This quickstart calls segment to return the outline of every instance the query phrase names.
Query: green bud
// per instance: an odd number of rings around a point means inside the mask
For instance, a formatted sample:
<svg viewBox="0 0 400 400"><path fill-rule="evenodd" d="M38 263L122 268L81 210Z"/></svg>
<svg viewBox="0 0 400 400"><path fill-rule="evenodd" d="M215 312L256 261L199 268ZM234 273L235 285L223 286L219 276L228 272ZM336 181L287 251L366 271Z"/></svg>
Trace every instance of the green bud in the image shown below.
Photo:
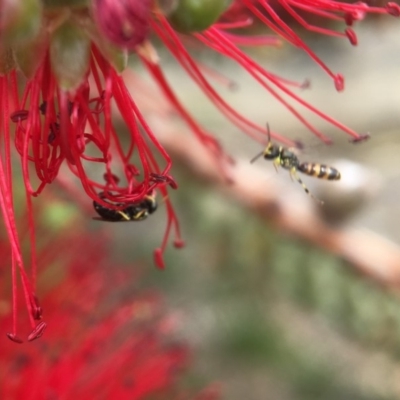
<svg viewBox="0 0 400 400"><path fill-rule="evenodd" d="M128 54L126 49L122 49L105 40L98 41L94 40L98 48L104 57L110 62L117 72L121 73L127 67L128 61Z"/></svg>
<svg viewBox="0 0 400 400"><path fill-rule="evenodd" d="M42 8L40 0L14 0L11 2L6 2L1 6L2 8L0 16L2 21L0 22L1 28L1 44L7 47L11 47L15 45L22 44L30 40L39 33L42 23Z"/></svg>
<svg viewBox="0 0 400 400"><path fill-rule="evenodd" d="M179 2L179 0L156 0L156 3L158 7L163 14L164 15L168 16L177 9Z"/></svg>
<svg viewBox="0 0 400 400"><path fill-rule="evenodd" d="M178 31L184 33L196 32L205 30L218 20L218 19L222 14L230 5L232 0L180 0L176 10L169 16L169 20L173 27Z"/></svg>
<svg viewBox="0 0 400 400"><path fill-rule="evenodd" d="M42 0L42 2L46 10L51 10L68 7L69 8L79 8L88 7L89 4L89 0Z"/></svg>
<svg viewBox="0 0 400 400"><path fill-rule="evenodd" d="M59 85L63 90L72 91L78 87L82 82L89 68L90 52L90 40L81 29L69 21L67 21L56 30L52 34L50 42L50 56L52 67Z"/></svg>
<svg viewBox="0 0 400 400"><path fill-rule="evenodd" d="M0 76L8 73L13 69L15 68L15 62L13 56L12 50L9 48L6 49L2 48L0 50Z"/></svg>
<svg viewBox="0 0 400 400"><path fill-rule="evenodd" d="M103 56L110 62L117 72L122 72L127 67L128 61L128 54L126 50L116 46L105 38L98 30L96 25L87 21L84 27L86 33L90 39L97 47Z"/></svg>
<svg viewBox="0 0 400 400"><path fill-rule="evenodd" d="M48 36L43 28L40 34L36 36L33 40L20 45L14 47L14 57L18 67L27 78L32 78L36 71L38 67L44 59L48 46Z"/></svg>

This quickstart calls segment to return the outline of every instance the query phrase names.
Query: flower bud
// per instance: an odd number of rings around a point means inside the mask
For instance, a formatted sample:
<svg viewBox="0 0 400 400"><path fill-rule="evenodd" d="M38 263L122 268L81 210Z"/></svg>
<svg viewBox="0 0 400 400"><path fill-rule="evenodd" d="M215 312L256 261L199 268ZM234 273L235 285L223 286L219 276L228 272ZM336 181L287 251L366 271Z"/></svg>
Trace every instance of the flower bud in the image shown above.
<svg viewBox="0 0 400 400"><path fill-rule="evenodd" d="M18 67L27 78L29 79L33 77L38 67L43 61L44 57L45 57L48 45L48 36L43 29L42 32L36 36L33 40L25 42L23 45L18 45L14 47L14 57Z"/></svg>
<svg viewBox="0 0 400 400"><path fill-rule="evenodd" d="M72 23L67 21L58 28L52 35L50 43L50 56L52 67L59 85L61 89L69 91L77 88L83 80L89 68L90 42L86 35L82 31L82 30Z"/></svg>
<svg viewBox="0 0 400 400"><path fill-rule="evenodd" d="M163 14L164 15L168 16L169 15L177 9L179 2L179 0L156 0L156 3L159 9Z"/></svg>
<svg viewBox="0 0 400 400"><path fill-rule="evenodd" d="M1 2L0 25L0 42L6 47L11 47L16 44L20 44L30 40L38 34L42 23L42 8L40 0L5 0Z"/></svg>
<svg viewBox="0 0 400 400"><path fill-rule="evenodd" d="M87 24L84 28L86 33L97 47L103 56L110 62L117 72L121 73L127 66L128 62L128 55L126 50L116 45L103 37L100 33L97 26L93 24Z"/></svg>
<svg viewBox="0 0 400 400"><path fill-rule="evenodd" d="M231 3L231 0L180 0L176 9L169 17L170 22L176 30L183 33L187 33L205 30L215 22L216 22L223 12L227 10Z"/></svg>
<svg viewBox="0 0 400 400"><path fill-rule="evenodd" d="M9 48L4 49L0 48L0 76L9 73L15 66L12 50Z"/></svg>
<svg viewBox="0 0 400 400"><path fill-rule="evenodd" d="M122 47L129 49L133 49L144 41L147 37L149 33L150 27L151 12L152 0L93 0L92 7L95 21L96 21L101 32L112 42Z"/></svg>
<svg viewBox="0 0 400 400"><path fill-rule="evenodd" d="M42 0L43 3L46 10L54 10L63 8L67 7L70 9L76 9L81 8L89 6L88 5L89 0Z"/></svg>

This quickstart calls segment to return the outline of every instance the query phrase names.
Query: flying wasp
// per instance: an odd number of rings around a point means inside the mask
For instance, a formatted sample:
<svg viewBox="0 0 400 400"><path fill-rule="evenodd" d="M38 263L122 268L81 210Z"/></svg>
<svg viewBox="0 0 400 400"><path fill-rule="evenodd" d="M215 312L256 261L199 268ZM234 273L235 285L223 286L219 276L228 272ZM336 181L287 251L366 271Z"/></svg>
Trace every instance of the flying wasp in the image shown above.
<svg viewBox="0 0 400 400"><path fill-rule="evenodd" d="M112 209L105 206L93 200L93 206L95 210L100 216L102 220L107 221L113 222L130 221L140 221L146 219L148 216L156 211L158 206L155 195L155 193L147 195L141 202L131 204L119 210ZM114 203L115 207L121 207L125 205L122 203Z"/></svg>
<svg viewBox="0 0 400 400"><path fill-rule="evenodd" d="M263 157L267 160L272 160L276 169L276 171L279 166L285 169L289 170L290 176L296 180L303 188L306 193L319 202L324 203L312 195L307 187L297 174L297 170L307 175L326 180L339 180L341 177L340 172L335 168L322 164L305 162L301 163L295 153L291 150L282 146L279 146L271 142L269 123L267 126L268 144L265 149L254 157L250 162L255 162L258 158Z"/></svg>

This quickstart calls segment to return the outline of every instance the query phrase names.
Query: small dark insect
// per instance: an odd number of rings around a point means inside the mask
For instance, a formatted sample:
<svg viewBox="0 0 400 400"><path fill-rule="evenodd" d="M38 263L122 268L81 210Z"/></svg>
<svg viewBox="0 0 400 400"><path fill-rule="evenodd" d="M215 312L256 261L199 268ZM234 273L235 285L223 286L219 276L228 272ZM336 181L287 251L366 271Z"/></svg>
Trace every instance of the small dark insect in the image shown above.
<svg viewBox="0 0 400 400"><path fill-rule="evenodd" d="M150 195L147 195L143 201L125 206L121 210L117 210L104 206L97 202L93 200L93 206L95 210L100 216L101 220L113 222L130 221L140 221L146 219L148 216L156 211L158 205L154 194ZM120 207L125 205L121 203L116 203L115 206Z"/></svg>
<svg viewBox="0 0 400 400"><path fill-rule="evenodd" d="M339 180L341 177L340 172L335 168L322 164L316 163L300 162L296 154L291 150L282 146L279 146L271 142L269 125L267 124L268 143L265 149L254 157L251 161L252 163L262 156L267 160L273 161L275 168L281 167L285 169L289 170L290 176L296 180L301 184L305 192L322 204L322 201L314 197L304 183L297 175L297 170L307 175L326 180Z"/></svg>

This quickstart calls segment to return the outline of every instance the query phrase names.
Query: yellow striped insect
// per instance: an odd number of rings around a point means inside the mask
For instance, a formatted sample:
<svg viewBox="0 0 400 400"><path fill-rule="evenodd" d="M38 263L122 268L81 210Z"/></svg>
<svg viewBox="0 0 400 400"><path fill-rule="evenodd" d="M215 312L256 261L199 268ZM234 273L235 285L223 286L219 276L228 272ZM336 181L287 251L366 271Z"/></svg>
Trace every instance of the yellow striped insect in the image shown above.
<svg viewBox="0 0 400 400"><path fill-rule="evenodd" d="M340 172L334 168L324 164L305 162L301 163L295 153L291 149L280 146L271 142L269 125L267 124L268 143L265 149L254 157L250 162L252 163L262 156L264 159L273 161L274 166L276 169L279 167L289 170L290 176L296 180L303 188L305 192L319 202L323 203L322 201L314 197L304 183L297 175L297 170L307 175L326 180L339 180L341 177Z"/></svg>
<svg viewBox="0 0 400 400"><path fill-rule="evenodd" d="M120 210L116 210L111 208L106 207L95 201L93 201L93 205L95 210L100 216L102 220L111 222L134 221L141 221L147 218L150 214L154 213L157 209L157 203L155 193L146 196L142 201L138 203L128 204ZM113 206L123 206L123 204L115 203L114 202ZM100 193L101 198L103 193Z"/></svg>

